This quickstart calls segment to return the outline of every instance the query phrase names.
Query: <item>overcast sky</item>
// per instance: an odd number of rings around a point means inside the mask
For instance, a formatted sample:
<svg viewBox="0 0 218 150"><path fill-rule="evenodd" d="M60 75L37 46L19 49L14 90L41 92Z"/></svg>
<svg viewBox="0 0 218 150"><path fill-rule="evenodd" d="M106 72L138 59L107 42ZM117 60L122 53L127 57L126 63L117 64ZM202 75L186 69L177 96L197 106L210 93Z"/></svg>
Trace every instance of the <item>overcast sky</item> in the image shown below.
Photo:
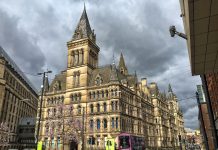
<svg viewBox="0 0 218 150"><path fill-rule="evenodd" d="M196 85L201 83L199 77L191 77L186 40L179 38L171 38L169 34L169 25L175 25L179 31L183 31L183 24L180 15L180 11L179 0L115 0L111 1L107 0L90 0L86 2L86 7L90 23L97 36L97 43L101 49L100 54L100 65L110 64L112 61L113 52L117 63L122 50L129 70L132 74L136 70L139 77L147 77L149 82L157 82L159 87L163 91L167 91L168 84L171 83L173 90L181 100L180 105L183 110L186 128L198 129L198 122L197 118L198 112L195 97ZM83 11L83 1L79 0L24 0L0 0L0 44L23 71L38 89L40 86L41 78L33 75L48 69L54 71L50 78L52 79L58 73L66 68L67 56L67 51L66 42L72 38L73 33Z"/></svg>

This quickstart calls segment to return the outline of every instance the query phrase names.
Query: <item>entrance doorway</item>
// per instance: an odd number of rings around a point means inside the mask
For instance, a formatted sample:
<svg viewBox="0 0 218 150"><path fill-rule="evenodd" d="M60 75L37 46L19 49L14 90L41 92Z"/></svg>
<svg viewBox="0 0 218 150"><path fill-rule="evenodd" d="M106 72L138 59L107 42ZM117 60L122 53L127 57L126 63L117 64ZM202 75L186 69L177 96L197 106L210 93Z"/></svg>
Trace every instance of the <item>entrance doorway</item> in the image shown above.
<svg viewBox="0 0 218 150"><path fill-rule="evenodd" d="M78 146L77 142L76 142L72 140L70 143L70 150L78 150Z"/></svg>

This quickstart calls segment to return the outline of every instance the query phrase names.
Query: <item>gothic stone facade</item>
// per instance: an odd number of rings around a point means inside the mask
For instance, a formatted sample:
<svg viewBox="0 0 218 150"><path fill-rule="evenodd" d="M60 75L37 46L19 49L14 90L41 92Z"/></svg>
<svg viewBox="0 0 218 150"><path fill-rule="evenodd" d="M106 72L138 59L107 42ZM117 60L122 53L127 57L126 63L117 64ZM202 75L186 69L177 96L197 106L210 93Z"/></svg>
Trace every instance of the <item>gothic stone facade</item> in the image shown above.
<svg viewBox="0 0 218 150"><path fill-rule="evenodd" d="M56 108L60 104L64 104L65 108L71 108L73 105L73 118L79 120L84 126L84 145L86 149L93 148L99 149L104 148L104 139L107 137L112 138L116 138L119 134L123 132L145 137L145 142L147 147L167 147L178 146L178 133L183 134L183 121L175 94L170 89L169 94L161 93L158 89L156 83L147 84L147 79L138 80L136 73L130 74L125 64L123 55L121 54L119 63L116 67L115 63L101 67L98 64L100 50L96 43L96 34L91 29L85 8L72 38L67 44L68 48L68 54L67 69L56 76L49 86L47 78L46 80L44 97L43 102L43 111L41 128L40 133L40 138L47 147L63 147L63 142L66 150L69 148L70 142L63 138L68 134L66 129L61 130L65 133L59 133L54 128L63 128L66 123L58 124L57 112L63 113L62 109ZM48 132L51 127L45 126L52 120L53 127L52 136L48 136ZM89 145L89 140L92 136L96 139L94 145ZM52 112L53 117L48 119ZM63 121L68 117L63 117Z"/></svg>

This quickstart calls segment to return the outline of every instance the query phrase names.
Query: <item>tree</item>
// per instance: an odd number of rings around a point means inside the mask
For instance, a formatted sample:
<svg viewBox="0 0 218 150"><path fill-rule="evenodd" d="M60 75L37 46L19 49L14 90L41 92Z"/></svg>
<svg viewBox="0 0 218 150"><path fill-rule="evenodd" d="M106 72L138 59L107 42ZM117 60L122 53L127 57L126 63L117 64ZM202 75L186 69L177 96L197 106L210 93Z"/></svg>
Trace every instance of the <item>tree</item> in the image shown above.
<svg viewBox="0 0 218 150"><path fill-rule="evenodd" d="M0 125L0 146L4 146L8 144L9 142L9 128L7 123L5 121L3 124L3 121Z"/></svg>
<svg viewBox="0 0 218 150"><path fill-rule="evenodd" d="M46 119L45 128L45 135L50 138L49 143L49 147L57 147L57 149L60 145L59 144L62 137L62 144L64 143L68 143L71 141L75 141L73 142L78 143L81 139L81 132L80 132L82 128L81 119L76 119L74 113L73 109L73 105L66 106L63 102L54 107L50 110L49 108L48 110L48 114ZM56 146L52 144L55 137L58 139L58 143Z"/></svg>

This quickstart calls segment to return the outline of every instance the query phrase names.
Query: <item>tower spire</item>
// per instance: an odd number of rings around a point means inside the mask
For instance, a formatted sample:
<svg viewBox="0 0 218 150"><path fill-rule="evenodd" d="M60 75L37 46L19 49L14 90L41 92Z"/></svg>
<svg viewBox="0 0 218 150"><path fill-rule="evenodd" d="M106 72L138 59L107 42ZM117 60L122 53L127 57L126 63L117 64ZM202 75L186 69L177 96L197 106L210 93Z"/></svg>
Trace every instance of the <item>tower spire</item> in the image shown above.
<svg viewBox="0 0 218 150"><path fill-rule="evenodd" d="M127 75L128 74L128 70L126 66L124 58L122 53L121 51L120 57L119 64L118 68L119 66L119 70L122 74Z"/></svg>
<svg viewBox="0 0 218 150"><path fill-rule="evenodd" d="M168 86L168 91L169 93L173 93L172 88L170 83Z"/></svg>
<svg viewBox="0 0 218 150"><path fill-rule="evenodd" d="M83 12L80 19L78 24L73 35L73 40L77 40L81 39L88 38L94 41L95 43L96 35L94 34L94 30L92 30L90 25L89 21L86 11L85 1L84 3L84 7Z"/></svg>
<svg viewBox="0 0 218 150"><path fill-rule="evenodd" d="M114 51L113 54L113 65L115 65L115 60Z"/></svg>

